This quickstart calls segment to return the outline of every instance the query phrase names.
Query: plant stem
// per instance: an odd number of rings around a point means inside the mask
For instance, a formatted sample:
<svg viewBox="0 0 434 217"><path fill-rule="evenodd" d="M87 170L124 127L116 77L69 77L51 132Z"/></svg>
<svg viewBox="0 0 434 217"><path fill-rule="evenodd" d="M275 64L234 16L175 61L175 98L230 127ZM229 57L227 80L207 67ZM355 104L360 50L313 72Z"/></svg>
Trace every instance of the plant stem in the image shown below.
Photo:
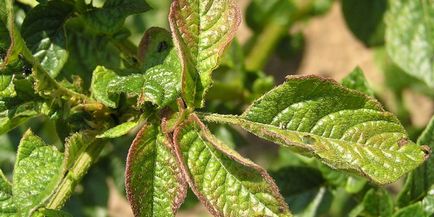
<svg viewBox="0 0 434 217"><path fill-rule="evenodd" d="M11 44L8 51L8 55L19 55L15 52L19 51L23 56L33 67L33 75L36 81L36 90L43 94L48 95L55 97L60 96L64 98L69 100L73 105L79 104L82 102L93 102L90 98L85 95L76 92L66 88L58 83L58 82L49 75L47 71L43 68L38 60L34 58L32 53L26 45L26 44L20 33L16 27L15 24L13 12L13 0L6 0L7 20L7 26L11 40ZM4 67L2 64L0 67Z"/></svg>
<svg viewBox="0 0 434 217"><path fill-rule="evenodd" d="M242 89L244 88L239 85L228 84L221 82L215 82L206 97L209 100L221 100L226 101L235 100L239 100L243 101L246 97L248 95L247 91L246 91Z"/></svg>
<svg viewBox="0 0 434 217"><path fill-rule="evenodd" d="M268 25L266 25L265 29L260 33L253 48L251 50L245 60L245 66L248 71L254 71L261 70L265 65L267 61L269 56L273 51L277 44L284 35L285 32L288 31L288 26L276 23L271 23Z"/></svg>
<svg viewBox="0 0 434 217"><path fill-rule="evenodd" d="M138 47L128 39L124 40L119 40L111 39L112 43L125 55L128 57L136 58L137 54Z"/></svg>
<svg viewBox="0 0 434 217"><path fill-rule="evenodd" d="M406 105L405 104L403 96L403 92L401 89L401 91L394 94L395 96L395 100L397 112L396 113L398 117L398 118L405 127L407 128L411 126L412 126L412 122L410 113Z"/></svg>
<svg viewBox="0 0 434 217"><path fill-rule="evenodd" d="M80 153L75 162L73 166L69 170L59 185L56 192L52 196L46 207L46 208L51 209L60 209L64 205L67 200L72 194L76 186L87 172L92 164L94 163L101 152L104 146L102 140L97 140L91 143L84 152Z"/></svg>
<svg viewBox="0 0 434 217"><path fill-rule="evenodd" d="M265 25L265 29L257 35L253 47L249 52L246 57L245 62L245 68L249 71L253 71L262 70L267 62L270 55L274 50L279 41L284 37L294 23L299 20L303 19L311 14L314 7L314 0L293 0L292 3L295 8L287 10L292 10L286 20L281 19L273 20L273 19Z"/></svg>
<svg viewBox="0 0 434 217"><path fill-rule="evenodd" d="M34 68L33 75L36 80L37 85L36 86L37 90L43 94L51 95L55 97L60 96L69 100L74 105L79 104L82 102L91 102L95 101L84 95L76 92L66 88L61 85L48 74L42 67L38 61L33 56L28 48L24 44L22 52L24 57Z"/></svg>

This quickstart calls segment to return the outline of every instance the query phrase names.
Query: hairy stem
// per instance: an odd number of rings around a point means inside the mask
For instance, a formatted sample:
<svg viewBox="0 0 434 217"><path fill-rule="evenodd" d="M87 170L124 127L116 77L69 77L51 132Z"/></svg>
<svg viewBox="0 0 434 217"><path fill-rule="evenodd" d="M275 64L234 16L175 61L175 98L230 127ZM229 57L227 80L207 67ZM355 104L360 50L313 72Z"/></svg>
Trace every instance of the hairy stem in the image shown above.
<svg viewBox="0 0 434 217"><path fill-rule="evenodd" d="M196 112L196 115L202 120L206 122L219 123L226 124L230 124L239 125L240 123L240 119L239 121L238 116L232 115L226 115L211 113L200 112Z"/></svg>
<svg viewBox="0 0 434 217"><path fill-rule="evenodd" d="M104 146L102 143L102 140L96 140L95 142L91 143L85 151L79 154L79 155L73 166L68 171L58 187L56 192L52 196L47 205L46 208L53 209L59 209L64 206L64 205L67 200L72 194L76 186L87 172L92 164L94 163L101 152Z"/></svg>

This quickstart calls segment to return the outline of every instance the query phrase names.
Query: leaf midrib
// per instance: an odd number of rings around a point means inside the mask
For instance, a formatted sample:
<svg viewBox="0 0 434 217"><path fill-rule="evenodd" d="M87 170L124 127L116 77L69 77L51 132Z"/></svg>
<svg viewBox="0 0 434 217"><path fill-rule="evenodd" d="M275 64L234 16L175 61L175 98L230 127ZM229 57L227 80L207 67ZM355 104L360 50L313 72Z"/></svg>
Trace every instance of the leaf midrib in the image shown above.
<svg viewBox="0 0 434 217"><path fill-rule="evenodd" d="M252 127L248 127L249 125L253 126L257 125L258 127L271 128L277 131L281 131L285 133L290 133L295 134L300 137L305 136L311 136L318 137L322 140L330 141L340 143L344 142L356 145L361 148L366 147L382 150L384 150L373 146L368 146L364 144L351 141L332 138L326 137L308 132L301 132L292 130L284 129L286 130L281 129L276 126L273 125L256 122L251 121L239 116L218 115L218 119L214 119L210 120L206 118L211 116L209 116L205 117L206 122L207 121L215 122L213 121L220 122L230 124L239 125L243 126L250 130L254 129ZM293 142L294 146L304 148L310 150L306 144L295 142ZM392 150L388 150L388 151L399 152L399 151ZM272 131L268 130L266 130L270 132ZM403 133L401 132L396 132L399 133Z"/></svg>
<svg viewBox="0 0 434 217"><path fill-rule="evenodd" d="M158 157L157 157L159 153L158 152L157 144L158 142L157 140L158 136L156 135L153 136L154 139L152 140L153 142L155 151L153 155L154 159L153 157L152 174L152 197L151 210L154 216L155 212L154 208L155 206L155 192L156 185L155 187L156 179L156 169L157 161Z"/></svg>

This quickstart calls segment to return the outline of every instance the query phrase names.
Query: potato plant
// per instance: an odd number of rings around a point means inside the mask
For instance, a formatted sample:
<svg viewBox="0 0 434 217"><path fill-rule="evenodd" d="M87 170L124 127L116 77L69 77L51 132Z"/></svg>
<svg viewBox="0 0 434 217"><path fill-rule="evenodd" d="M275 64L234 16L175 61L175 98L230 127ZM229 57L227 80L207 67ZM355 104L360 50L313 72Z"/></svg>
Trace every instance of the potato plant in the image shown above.
<svg viewBox="0 0 434 217"><path fill-rule="evenodd" d="M253 35L243 46L234 39L243 16L236 0L114 0L96 1L74 0L0 0L0 133L4 135L0 139L0 216L107 216L108 181L126 197L135 216L175 216L180 209L187 210L199 202L214 216L252 217L257 216L432 216L434 212L434 173L431 149L434 145L434 120L424 129L415 128L401 99L404 89L414 89L432 97L434 82L434 31L434 3L429 0L343 0L339 3L349 28L366 46L377 47L388 87L400 109L396 115L386 110L378 99L383 98L368 83L361 68L356 67L341 82L313 75L288 75L284 82L275 86L273 78L263 72L270 58L276 55L294 55L302 49L303 35L287 31L294 24L325 13L334 2L330 0L252 0L246 10L245 20ZM238 152L240 143L246 143L246 132L280 146L277 159L266 169ZM401 186L395 183L404 177L406 182ZM160 13L169 15L162 22Z"/></svg>

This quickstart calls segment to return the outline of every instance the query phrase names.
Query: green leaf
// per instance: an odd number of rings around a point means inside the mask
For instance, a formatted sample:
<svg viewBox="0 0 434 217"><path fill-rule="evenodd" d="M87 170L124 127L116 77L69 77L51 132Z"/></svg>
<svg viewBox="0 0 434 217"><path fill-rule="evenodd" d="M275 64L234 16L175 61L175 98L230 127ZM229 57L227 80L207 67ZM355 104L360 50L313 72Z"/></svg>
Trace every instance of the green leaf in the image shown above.
<svg viewBox="0 0 434 217"><path fill-rule="evenodd" d="M434 185L432 185L430 190L429 190L427 195L422 201L422 205L425 212L428 216L430 216L434 215Z"/></svg>
<svg viewBox="0 0 434 217"><path fill-rule="evenodd" d="M393 201L390 195L386 190L380 188L378 189L370 189L365 195L362 202L349 214L350 217L363 216L375 216L388 217L392 216L394 206L393 205Z"/></svg>
<svg viewBox="0 0 434 217"><path fill-rule="evenodd" d="M3 59L5 55L8 48L9 48L10 42L9 32L6 26L3 22L4 21L0 20L0 50L2 53L2 57L1 55L0 61L4 61L3 60ZM1 64L3 62L1 62L0 63Z"/></svg>
<svg viewBox="0 0 434 217"><path fill-rule="evenodd" d="M9 107L4 101L0 101L0 134L6 133L18 126L22 124L30 119L39 115L43 114L44 107L42 103L36 102L29 102Z"/></svg>
<svg viewBox="0 0 434 217"><path fill-rule="evenodd" d="M400 193L397 200L399 206L401 207L406 206L414 202L423 198L431 187L434 185L434 172L432 168L434 168L434 157L431 155L427 161L422 165L418 168L410 173L407 178L406 182L403 189ZM430 121L426 128L419 138L417 144L421 146L425 145L429 146L433 151L434 147L434 116Z"/></svg>
<svg viewBox="0 0 434 217"><path fill-rule="evenodd" d="M394 115L384 110L376 100L356 91L345 88L332 80L322 78L314 76L290 76L285 83L275 88L253 103L241 116L219 115L210 115L203 117L207 121L211 121L236 124L261 137L272 141L307 155L313 155L332 168L344 170L365 176L378 184L385 184L393 182L406 173L414 169L423 162L427 155L419 146L408 140L405 130Z"/></svg>
<svg viewBox="0 0 434 217"><path fill-rule="evenodd" d="M166 137L160 131L159 126L153 125L149 125L143 127L137 135L132 145L129 150L127 159L126 176L126 183L127 195L133 209L135 216L174 216L177 210L182 203L186 195L187 189L187 185L177 164L176 159L172 150L173 146Z"/></svg>
<svg viewBox="0 0 434 217"><path fill-rule="evenodd" d="M63 25L68 18L72 15L74 7L71 3L64 1L49 1L45 3L39 4L27 13L26 17L23 22L21 32L23 37L34 56L38 59L42 66L52 77L56 77L66 62L68 57L68 52L66 49L65 33L63 27Z"/></svg>
<svg viewBox="0 0 434 217"><path fill-rule="evenodd" d="M6 2L6 0L0 0L0 19L3 23L7 23L8 16L8 12Z"/></svg>
<svg viewBox="0 0 434 217"><path fill-rule="evenodd" d="M343 14L347 25L354 35L366 45L369 46L373 46L382 45L384 42L385 25L383 21L383 18L387 8L387 0L342 0L341 3Z"/></svg>
<svg viewBox="0 0 434 217"><path fill-rule="evenodd" d="M374 96L374 91L370 88L368 83L364 75L363 70L359 67L357 67L344 78L341 83L345 87L362 92L370 96Z"/></svg>
<svg viewBox="0 0 434 217"><path fill-rule="evenodd" d="M434 5L431 1L397 0L391 0L388 11L386 15L386 46L388 53L394 62L409 74L426 82L429 87L434 87L434 58L434 30L432 27L434 24Z"/></svg>
<svg viewBox="0 0 434 217"><path fill-rule="evenodd" d="M0 171L0 216L10 216L14 215L17 211L16 207L13 201L12 194L12 186L10 182L7 179L1 170Z"/></svg>
<svg viewBox="0 0 434 217"><path fill-rule="evenodd" d="M5 44L8 44L6 55L3 59L0 65L0 71L2 71L8 64L17 62L19 58L19 55L23 49L25 44L20 35L15 25L15 18L13 12L13 2L9 0L2 0L0 7L0 17L3 25L1 27L5 26L9 35L9 39L7 39ZM3 36L5 36L4 31Z"/></svg>
<svg viewBox="0 0 434 217"><path fill-rule="evenodd" d="M111 81L108 87L109 92L114 93L125 93L131 96L139 96L138 104L141 105L145 102L151 102L161 108L175 101L180 96L181 88L181 66L178 57L171 41L170 35L166 30L159 28L150 28L145 34L140 45L141 49L139 51L139 61L141 61L141 66L144 73L120 77Z"/></svg>
<svg viewBox="0 0 434 217"><path fill-rule="evenodd" d="M140 74L136 74L120 77L110 82L108 88L111 93L121 93L123 92L133 96L139 96L138 104L141 105L145 102L151 102L161 108L175 101L179 97L181 88L180 81L180 67L178 58L175 51L173 49L165 60L164 64L157 65L147 70L144 75Z"/></svg>
<svg viewBox="0 0 434 217"><path fill-rule="evenodd" d="M284 26L288 26L304 18L308 18L309 16L323 14L329 10L333 4L333 0L306 0L298 1L276 0L252 0L248 6L246 10L246 24L255 32L260 32L264 30L267 25L274 23Z"/></svg>
<svg viewBox="0 0 434 217"><path fill-rule="evenodd" d="M110 82L118 77L116 73L113 71L102 66L97 66L93 72L91 87L92 96L97 100L101 102L105 105L109 107L116 108L118 103L119 97L116 95L109 94L109 86L108 86Z"/></svg>
<svg viewBox="0 0 434 217"><path fill-rule="evenodd" d="M426 216L422 206L421 203L417 203L410 205L402 209L401 209L392 216L394 217L407 217Z"/></svg>
<svg viewBox="0 0 434 217"><path fill-rule="evenodd" d="M384 82L387 87L392 90L395 94L399 94L405 89L410 87L419 89L428 86L423 82L408 74L404 71L391 60L387 52L385 47L379 47L374 50L375 54L374 58L376 63L384 74Z"/></svg>
<svg viewBox="0 0 434 217"><path fill-rule="evenodd" d="M131 130L138 125L138 123L134 121L130 121L123 123L112 128L99 135L96 136L96 138L116 138L125 135Z"/></svg>
<svg viewBox="0 0 434 217"><path fill-rule="evenodd" d="M107 208L107 205L109 201L109 192L110 190L107 181L108 177L109 178L108 174L104 171L102 164L97 164L91 168L88 173L83 179L80 183L84 191L74 194L68 202L63 209L75 217L76 216L81 216L104 217L109 216Z"/></svg>
<svg viewBox="0 0 434 217"><path fill-rule="evenodd" d="M46 209L41 210L43 211L38 211L38 214L42 214L45 217L72 217L72 215L66 212L60 210Z"/></svg>
<svg viewBox="0 0 434 217"><path fill-rule="evenodd" d="M292 22L291 16L295 16L296 8L293 1L279 0L252 0L248 6L246 10L246 24L255 32L260 32L269 24L273 22L277 22L283 25L288 25Z"/></svg>
<svg viewBox="0 0 434 217"><path fill-rule="evenodd" d="M14 169L12 193L13 191L13 199L18 209L19 214L27 216L33 212L48 199L50 195L54 192L55 188L62 178L62 170L63 154L56 150L55 147L46 145L40 138L36 136L30 131L27 131L23 137L19 145L16 162Z"/></svg>
<svg viewBox="0 0 434 217"><path fill-rule="evenodd" d="M14 86L13 80L13 76L11 75L0 75L0 99L2 99L6 97L12 97L16 96L16 92Z"/></svg>
<svg viewBox="0 0 434 217"><path fill-rule="evenodd" d="M392 216L395 217L405 217L422 216L426 217L434 215L434 186L433 184L428 192L427 196L422 200L407 206L399 210Z"/></svg>
<svg viewBox="0 0 434 217"><path fill-rule="evenodd" d="M201 107L204 105L203 98L212 83L211 74L214 69L218 67L220 59L225 49L229 44L234 36L241 19L239 10L233 0L208 0L204 1L198 0L174 0L171 7L169 17L170 24L175 44L182 62L182 92L184 99L189 107Z"/></svg>
<svg viewBox="0 0 434 217"><path fill-rule="evenodd" d="M304 199L306 199L310 197L309 202L306 207L302 212L295 214L296 216L305 217L313 217L317 216L322 213L325 213L329 208L331 204L332 196L333 196L330 191L325 187L321 187L315 191L311 191L306 194L303 195ZM299 203L298 202L296 198L294 198L295 203Z"/></svg>
<svg viewBox="0 0 434 217"><path fill-rule="evenodd" d="M345 188L346 192L353 194L360 192L365 186L367 182L367 180L362 178L356 177L355 177L349 176L346 181Z"/></svg>
<svg viewBox="0 0 434 217"><path fill-rule="evenodd" d="M331 202L331 193L323 186L326 184L324 179L319 171L312 168L299 166L288 166L270 174L276 181L276 183L280 190L282 195L285 199L294 215L298 217L313 217L318 216L328 210ZM287 178L289 177L297 177L295 178Z"/></svg>
<svg viewBox="0 0 434 217"><path fill-rule="evenodd" d="M273 180L264 169L230 149L215 138L193 113L188 120L188 121L175 130L174 137L176 152L183 172L190 186L201 202L206 206L210 213L216 216L291 216L286 204L283 200L276 185Z"/></svg>
<svg viewBox="0 0 434 217"><path fill-rule="evenodd" d="M103 33L110 34L115 32L121 28L124 22L126 17L133 14L143 13L150 9L149 5L147 4L145 0L106 0L102 8L94 8L90 10L83 14L83 18L87 25L94 31L99 33Z"/></svg>
<svg viewBox="0 0 434 217"><path fill-rule="evenodd" d="M276 180L276 183L279 188L281 192L282 196L287 197L298 194L302 193L311 189L318 188L325 183L325 181L321 174L318 170L309 167L295 166L289 166L280 169L269 174ZM288 179L288 177L299 177L295 179Z"/></svg>
<svg viewBox="0 0 434 217"><path fill-rule="evenodd" d="M66 26L67 32L67 46L69 53L69 57L61 73L58 78L70 79L73 76L78 75L83 81L83 88L87 89L91 86L92 71L98 66L103 66L110 69L118 69L121 65L121 59L119 50L109 41L111 40L108 36L96 35L92 34L83 30L86 24L77 18L75 19L70 19Z"/></svg>
<svg viewBox="0 0 434 217"><path fill-rule="evenodd" d="M146 31L141 40L140 43L137 55L137 57L141 64L142 69L146 70L160 64L164 63L167 57L173 49L174 45L173 44L171 33L165 29L157 27L151 27Z"/></svg>

